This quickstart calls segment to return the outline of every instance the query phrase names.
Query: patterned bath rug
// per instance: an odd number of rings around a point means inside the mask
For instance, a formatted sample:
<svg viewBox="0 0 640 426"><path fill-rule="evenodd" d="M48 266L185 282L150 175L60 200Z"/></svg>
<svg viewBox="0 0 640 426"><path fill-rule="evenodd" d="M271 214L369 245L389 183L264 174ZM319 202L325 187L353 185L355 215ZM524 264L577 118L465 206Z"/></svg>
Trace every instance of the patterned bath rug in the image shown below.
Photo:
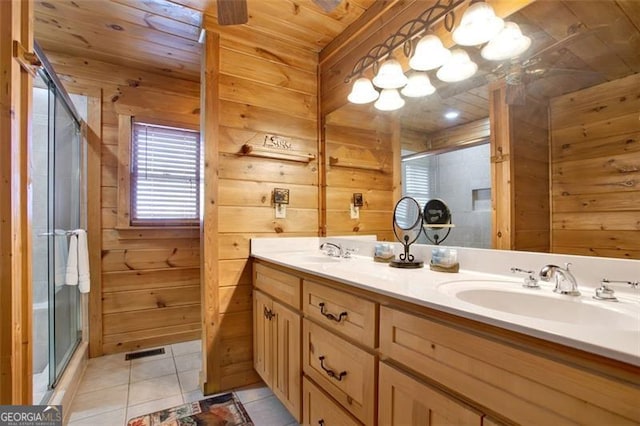
<svg viewBox="0 0 640 426"><path fill-rule="evenodd" d="M226 393L194 402L140 416L129 420L127 426L253 426L253 423L238 398L232 393Z"/></svg>

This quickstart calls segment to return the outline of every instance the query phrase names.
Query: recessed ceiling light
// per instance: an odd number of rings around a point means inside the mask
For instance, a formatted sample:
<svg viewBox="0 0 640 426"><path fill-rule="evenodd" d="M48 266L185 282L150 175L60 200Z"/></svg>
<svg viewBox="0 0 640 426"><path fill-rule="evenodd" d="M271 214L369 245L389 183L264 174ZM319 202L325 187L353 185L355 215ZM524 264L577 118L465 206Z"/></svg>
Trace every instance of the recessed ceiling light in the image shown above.
<svg viewBox="0 0 640 426"><path fill-rule="evenodd" d="M450 111L446 113L445 112L444 117L451 120L456 118L459 116L459 112L455 111Z"/></svg>

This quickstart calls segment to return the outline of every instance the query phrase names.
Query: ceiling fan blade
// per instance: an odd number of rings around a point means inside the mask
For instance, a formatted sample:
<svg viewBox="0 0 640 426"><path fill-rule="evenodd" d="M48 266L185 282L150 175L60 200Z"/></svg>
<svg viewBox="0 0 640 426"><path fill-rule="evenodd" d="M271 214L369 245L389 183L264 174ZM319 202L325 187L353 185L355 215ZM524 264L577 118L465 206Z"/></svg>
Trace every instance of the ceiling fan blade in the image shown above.
<svg viewBox="0 0 640 426"><path fill-rule="evenodd" d="M525 105L526 101L526 89L524 83L518 84L506 84L505 98L507 105Z"/></svg>
<svg viewBox="0 0 640 426"><path fill-rule="evenodd" d="M341 0L312 0L313 2L321 8L327 13L330 13L336 9L341 2Z"/></svg>
<svg viewBox="0 0 640 426"><path fill-rule="evenodd" d="M233 25L246 24L248 21L247 5L246 0L217 0L218 25Z"/></svg>
<svg viewBox="0 0 640 426"><path fill-rule="evenodd" d="M540 61L537 59L546 54L561 49L567 45L587 36L599 33L610 28L606 23L602 25L598 25L591 28L586 28L579 26L572 33L550 45L534 53L522 62L524 68Z"/></svg>

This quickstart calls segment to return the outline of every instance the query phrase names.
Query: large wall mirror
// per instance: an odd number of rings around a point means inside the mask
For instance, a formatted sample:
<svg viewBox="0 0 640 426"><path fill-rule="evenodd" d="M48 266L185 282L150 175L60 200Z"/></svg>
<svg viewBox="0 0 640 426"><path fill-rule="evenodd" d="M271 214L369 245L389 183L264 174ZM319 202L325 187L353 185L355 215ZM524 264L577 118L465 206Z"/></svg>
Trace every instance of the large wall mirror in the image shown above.
<svg viewBox="0 0 640 426"><path fill-rule="evenodd" d="M394 162L395 173L402 175L402 193L423 201L429 198L441 198L449 204L456 226L446 244L476 247L492 247L491 236L496 226L492 219L492 185L498 178L492 166L501 161L488 144L496 124L490 118L491 91L501 83L509 119L512 142L510 177L512 212L517 243L514 249L634 259L640 259L640 79L640 12L634 1L607 1L536 1L505 19L519 24L523 33L532 39L531 47L516 60L505 62L487 61L481 57L479 48L464 48L479 68L473 77L458 83L442 83L431 70L428 74L437 91L431 95L418 98L404 97L405 106L393 112L377 111L372 104L360 105L346 104L325 116L325 123L344 121L346 117L361 117L351 125L377 129L373 156L378 151L389 157L380 147L385 136L400 138L401 157Z"/></svg>

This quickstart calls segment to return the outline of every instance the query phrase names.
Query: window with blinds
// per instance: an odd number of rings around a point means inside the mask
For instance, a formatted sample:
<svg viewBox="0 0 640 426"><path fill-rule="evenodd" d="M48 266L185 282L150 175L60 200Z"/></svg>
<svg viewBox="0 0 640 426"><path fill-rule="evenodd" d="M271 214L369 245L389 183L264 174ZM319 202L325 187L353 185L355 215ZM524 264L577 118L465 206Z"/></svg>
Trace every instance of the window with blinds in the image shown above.
<svg viewBox="0 0 640 426"><path fill-rule="evenodd" d="M199 132L191 130L134 122L132 126L131 167L131 224L135 226L156 225L193 225L199 222L200 196L199 192L201 171L200 138Z"/></svg>
<svg viewBox="0 0 640 426"><path fill-rule="evenodd" d="M435 158L433 155L424 157L406 160L402 162L403 182L403 195L412 197L417 200L422 208L432 196L433 178L435 166L434 162Z"/></svg>

